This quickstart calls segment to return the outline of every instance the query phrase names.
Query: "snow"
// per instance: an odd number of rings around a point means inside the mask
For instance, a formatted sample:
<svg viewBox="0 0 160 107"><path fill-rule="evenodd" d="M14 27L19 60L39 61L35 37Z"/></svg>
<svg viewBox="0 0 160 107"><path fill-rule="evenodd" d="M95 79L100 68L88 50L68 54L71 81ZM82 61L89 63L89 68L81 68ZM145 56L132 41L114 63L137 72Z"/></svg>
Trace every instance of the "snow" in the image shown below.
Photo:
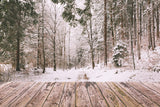
<svg viewBox="0 0 160 107"><path fill-rule="evenodd" d="M134 81L141 82L160 82L160 73L156 72L147 71L135 70L127 70L123 68L120 69L118 68L111 69L107 68L102 68L99 66L94 69L94 70L88 67L75 70L75 69L68 70L62 71L64 70L53 71L53 68L47 68L45 74L40 73L34 74L29 74L25 76L23 76L25 75L20 73L15 75L17 76L13 78L12 81L25 81L46 82L87 82L125 82Z"/></svg>
<svg viewBox="0 0 160 107"><path fill-rule="evenodd" d="M119 68L115 68L111 62L108 63L108 67L104 67L103 64L97 64L94 70L93 68L92 70L91 66L86 66L88 67L78 69L62 70L53 71L53 68L46 68L46 73L44 73L43 75L42 70L29 70L29 72L17 72L13 75L11 77L10 81L24 81L29 82L33 81L38 82L87 82L85 81L90 82L160 82L160 72L159 74L160 68L160 47L157 47L154 51L150 50L141 50L141 60L135 59L136 65L136 70L133 70L132 68L132 64L128 63L124 64L125 66Z"/></svg>
<svg viewBox="0 0 160 107"><path fill-rule="evenodd" d="M10 64L0 64L0 72L4 72L8 71L12 69L12 65Z"/></svg>

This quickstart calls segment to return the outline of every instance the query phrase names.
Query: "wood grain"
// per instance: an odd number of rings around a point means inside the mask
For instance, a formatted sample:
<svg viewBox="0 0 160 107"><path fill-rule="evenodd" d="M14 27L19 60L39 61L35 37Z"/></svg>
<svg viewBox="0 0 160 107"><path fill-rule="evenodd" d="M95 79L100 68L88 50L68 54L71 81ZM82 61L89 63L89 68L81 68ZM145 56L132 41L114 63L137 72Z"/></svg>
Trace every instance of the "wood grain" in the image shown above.
<svg viewBox="0 0 160 107"><path fill-rule="evenodd" d="M142 107L160 107L160 83L156 83L136 82L125 82L115 83L111 82L103 83L88 82L68 83L64 83L58 82L60 83L48 82L9 82L0 86L0 107Z"/></svg>

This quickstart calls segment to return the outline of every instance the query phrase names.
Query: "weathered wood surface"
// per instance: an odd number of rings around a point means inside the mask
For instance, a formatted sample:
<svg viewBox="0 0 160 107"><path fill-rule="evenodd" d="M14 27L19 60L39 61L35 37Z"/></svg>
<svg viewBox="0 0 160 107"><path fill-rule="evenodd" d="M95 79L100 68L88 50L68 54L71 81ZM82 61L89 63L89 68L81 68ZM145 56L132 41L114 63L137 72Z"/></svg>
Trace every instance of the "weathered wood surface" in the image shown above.
<svg viewBox="0 0 160 107"><path fill-rule="evenodd" d="M9 82L4 84L0 85L0 107L160 107L160 83L132 82L122 82L116 83L110 82L104 83L86 82L68 83L40 82Z"/></svg>

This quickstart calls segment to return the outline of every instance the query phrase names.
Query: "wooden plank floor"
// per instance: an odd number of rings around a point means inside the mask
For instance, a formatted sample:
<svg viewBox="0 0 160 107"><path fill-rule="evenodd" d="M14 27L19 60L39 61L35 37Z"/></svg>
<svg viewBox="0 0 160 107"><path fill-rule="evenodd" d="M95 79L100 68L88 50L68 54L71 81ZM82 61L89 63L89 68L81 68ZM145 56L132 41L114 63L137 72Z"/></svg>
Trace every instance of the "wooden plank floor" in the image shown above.
<svg viewBox="0 0 160 107"><path fill-rule="evenodd" d="M4 84L0 85L0 107L160 107L160 83L153 83L131 82L125 82L115 83L111 82L103 83L88 82L68 83L64 83L42 82L9 82Z"/></svg>

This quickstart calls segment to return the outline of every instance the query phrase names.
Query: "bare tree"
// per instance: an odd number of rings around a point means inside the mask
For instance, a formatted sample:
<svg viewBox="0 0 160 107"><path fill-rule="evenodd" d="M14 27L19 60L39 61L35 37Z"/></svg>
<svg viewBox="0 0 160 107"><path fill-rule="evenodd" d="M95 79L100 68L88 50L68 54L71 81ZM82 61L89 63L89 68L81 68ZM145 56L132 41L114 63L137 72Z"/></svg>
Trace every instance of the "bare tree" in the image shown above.
<svg viewBox="0 0 160 107"><path fill-rule="evenodd" d="M107 65L107 0L104 0L104 63L106 67Z"/></svg>
<svg viewBox="0 0 160 107"><path fill-rule="evenodd" d="M45 66L46 62L44 61L46 61L45 56L45 51L44 38L45 34L44 36L44 10L45 4L45 0L42 0L42 43L43 57L43 73L45 73Z"/></svg>

